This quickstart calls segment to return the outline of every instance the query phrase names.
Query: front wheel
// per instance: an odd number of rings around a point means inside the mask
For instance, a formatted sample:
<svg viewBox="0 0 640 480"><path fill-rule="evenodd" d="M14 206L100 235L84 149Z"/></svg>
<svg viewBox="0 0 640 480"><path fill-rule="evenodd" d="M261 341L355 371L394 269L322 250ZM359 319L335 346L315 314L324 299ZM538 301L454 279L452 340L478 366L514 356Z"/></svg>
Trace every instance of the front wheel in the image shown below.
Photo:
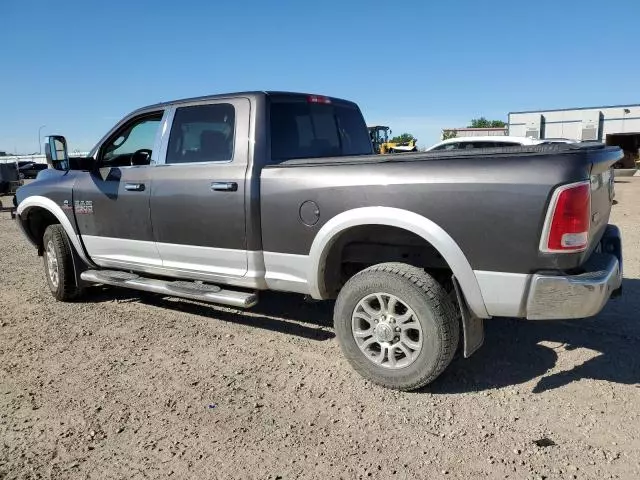
<svg viewBox="0 0 640 480"><path fill-rule="evenodd" d="M353 276L342 289L337 300L334 313L334 325L341 348L350 364L364 377L384 387L400 390L414 390L435 380L451 362L458 345L460 327L456 310L444 288L422 269L401 263L386 263L370 267Z"/></svg>
<svg viewBox="0 0 640 480"><path fill-rule="evenodd" d="M80 296L81 290L76 284L74 276L74 271L71 247L63 227L59 224L53 224L46 228L43 238L43 255L46 279L52 295L59 301L70 301Z"/></svg>

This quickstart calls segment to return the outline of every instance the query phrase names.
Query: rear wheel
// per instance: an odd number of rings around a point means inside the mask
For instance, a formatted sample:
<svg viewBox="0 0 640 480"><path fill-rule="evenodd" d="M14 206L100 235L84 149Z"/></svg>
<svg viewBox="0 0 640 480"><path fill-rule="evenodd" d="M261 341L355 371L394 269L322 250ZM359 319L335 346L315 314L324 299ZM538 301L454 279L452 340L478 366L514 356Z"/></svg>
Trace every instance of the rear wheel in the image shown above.
<svg viewBox="0 0 640 480"><path fill-rule="evenodd" d="M362 376L385 387L401 390L414 390L431 382L441 374L451 361L457 347L460 329L458 316L449 296L442 286L422 269L401 263L387 263L373 266L355 275L345 284L337 299L334 315L334 326L342 349L348 361Z"/></svg>
<svg viewBox="0 0 640 480"><path fill-rule="evenodd" d="M52 295L59 301L69 301L78 297L81 293L81 289L77 287L74 276L74 271L71 247L63 227L59 224L53 224L46 228L43 238L43 255L46 279Z"/></svg>

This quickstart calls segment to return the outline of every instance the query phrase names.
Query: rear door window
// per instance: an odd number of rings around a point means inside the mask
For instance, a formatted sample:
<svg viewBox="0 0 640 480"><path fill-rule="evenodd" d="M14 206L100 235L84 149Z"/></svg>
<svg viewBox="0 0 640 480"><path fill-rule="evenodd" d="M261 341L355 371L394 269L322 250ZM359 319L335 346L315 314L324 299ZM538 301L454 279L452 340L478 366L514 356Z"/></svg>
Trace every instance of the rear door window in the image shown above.
<svg viewBox="0 0 640 480"><path fill-rule="evenodd" d="M271 145L271 158L274 163L292 159L372 154L372 146L366 125L358 108L347 104L321 104L304 101L281 101L273 100L270 107Z"/></svg>
<svg viewBox="0 0 640 480"><path fill-rule="evenodd" d="M235 125L235 110L232 104L225 103L216 104L200 105L177 108L173 122L169 139L166 162L168 164L203 162L220 162L232 160L233 156Z"/></svg>

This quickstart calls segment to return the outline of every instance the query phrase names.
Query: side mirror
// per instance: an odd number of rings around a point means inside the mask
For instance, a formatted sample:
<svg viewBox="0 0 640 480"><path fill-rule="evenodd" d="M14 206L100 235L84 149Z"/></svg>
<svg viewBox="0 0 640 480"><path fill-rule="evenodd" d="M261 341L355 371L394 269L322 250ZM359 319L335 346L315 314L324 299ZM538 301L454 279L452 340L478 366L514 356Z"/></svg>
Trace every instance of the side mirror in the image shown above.
<svg viewBox="0 0 640 480"><path fill-rule="evenodd" d="M69 158L67 150L67 143L65 137L57 135L45 137L45 154L47 162L53 169L57 170L66 171L70 169L69 162Z"/></svg>

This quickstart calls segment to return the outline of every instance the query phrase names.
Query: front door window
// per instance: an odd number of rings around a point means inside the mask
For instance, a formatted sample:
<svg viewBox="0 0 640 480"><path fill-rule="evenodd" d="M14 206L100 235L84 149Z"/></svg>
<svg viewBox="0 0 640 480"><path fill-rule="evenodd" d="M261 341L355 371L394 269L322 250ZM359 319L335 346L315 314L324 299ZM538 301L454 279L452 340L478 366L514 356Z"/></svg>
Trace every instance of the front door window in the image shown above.
<svg viewBox="0 0 640 480"><path fill-rule="evenodd" d="M162 112L158 112L143 116L125 125L108 140L103 145L99 159L101 166L107 166L120 167L124 166L149 164L151 157L156 135L162 119Z"/></svg>

